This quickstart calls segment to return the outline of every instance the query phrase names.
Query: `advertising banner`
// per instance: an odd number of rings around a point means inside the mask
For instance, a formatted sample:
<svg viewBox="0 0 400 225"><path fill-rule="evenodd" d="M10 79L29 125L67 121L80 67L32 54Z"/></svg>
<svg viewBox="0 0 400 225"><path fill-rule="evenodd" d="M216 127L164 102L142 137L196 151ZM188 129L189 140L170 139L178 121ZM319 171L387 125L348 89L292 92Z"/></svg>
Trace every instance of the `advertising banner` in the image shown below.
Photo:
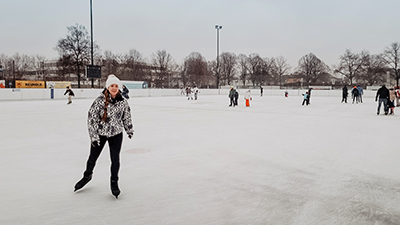
<svg viewBox="0 0 400 225"><path fill-rule="evenodd" d="M46 87L51 89L55 88L53 89L65 89L67 87L71 87L71 82L65 81L47 81L46 83Z"/></svg>
<svg viewBox="0 0 400 225"><path fill-rule="evenodd" d="M15 87L18 88L45 88L45 82L43 81L32 81L20 80L16 80L15 83Z"/></svg>

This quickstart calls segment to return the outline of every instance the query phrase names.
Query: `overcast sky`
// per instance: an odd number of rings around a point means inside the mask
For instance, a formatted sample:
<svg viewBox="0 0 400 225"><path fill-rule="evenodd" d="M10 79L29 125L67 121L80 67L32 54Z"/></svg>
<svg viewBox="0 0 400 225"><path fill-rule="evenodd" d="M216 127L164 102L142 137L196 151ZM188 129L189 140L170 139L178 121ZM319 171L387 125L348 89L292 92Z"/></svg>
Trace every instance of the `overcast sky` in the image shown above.
<svg viewBox="0 0 400 225"><path fill-rule="evenodd" d="M152 53L163 49L170 53L177 63L182 63L184 58L192 52L199 52L208 60L216 59L216 24L224 26L220 32L220 52L231 52L237 54L245 54L258 53L262 58L282 56L286 58L292 67L296 67L300 58L309 53L313 53L330 66L339 62L339 58L348 48L357 53L367 49L372 54L381 53L385 47L400 40L400 1L394 0L275 0L202 0L195 1L183 0L148 0L144 1L126 0L93 0L94 39L103 52L109 50L116 54L126 53L131 49L136 49L146 58L150 58ZM0 46L0 54L11 56L15 53L33 55L40 54L51 60L59 55L54 49L58 40L67 35L67 27L77 24L84 25L90 34L90 0L1 0L0 25L1 23Z"/></svg>

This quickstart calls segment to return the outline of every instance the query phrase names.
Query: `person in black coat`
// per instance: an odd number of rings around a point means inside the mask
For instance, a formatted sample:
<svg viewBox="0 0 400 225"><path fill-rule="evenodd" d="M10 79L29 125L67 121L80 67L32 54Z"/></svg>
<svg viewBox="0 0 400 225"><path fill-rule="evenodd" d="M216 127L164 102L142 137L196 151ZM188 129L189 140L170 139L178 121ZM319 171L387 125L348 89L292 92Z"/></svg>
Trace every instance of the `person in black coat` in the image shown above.
<svg viewBox="0 0 400 225"><path fill-rule="evenodd" d="M233 87L232 85L228 96L230 99L230 105L228 106L233 106L233 108L236 104L235 103L235 95L236 91Z"/></svg>
<svg viewBox="0 0 400 225"><path fill-rule="evenodd" d="M359 93L359 92L356 86L354 86L351 92L352 94L353 100L352 104L353 102L353 105L355 100L357 104L359 100L358 101Z"/></svg>
<svg viewBox="0 0 400 225"><path fill-rule="evenodd" d="M129 99L129 89L124 85L123 84L122 91L122 96L126 98L127 99Z"/></svg>
<svg viewBox="0 0 400 225"><path fill-rule="evenodd" d="M380 109L382 102L384 105L385 115L387 115L388 114L387 105L389 97L390 96L389 91L385 86L386 85L382 85L382 87L378 89L376 96L375 101L378 101L378 97L379 99L377 111L377 115L381 114L380 113Z"/></svg>
<svg viewBox="0 0 400 225"><path fill-rule="evenodd" d="M343 102L347 103L348 91L347 86L345 85L342 90L342 101L340 102L344 103Z"/></svg>
<svg viewBox="0 0 400 225"><path fill-rule="evenodd" d="M239 94L237 90L235 90L234 98L234 102L235 106L238 106L238 102Z"/></svg>
<svg viewBox="0 0 400 225"><path fill-rule="evenodd" d="M66 88L65 94L64 92L64 95L68 94L68 103L66 104L71 104L72 102L72 98L74 95L74 93L69 87L68 85Z"/></svg>
<svg viewBox="0 0 400 225"><path fill-rule="evenodd" d="M307 105L311 104L310 101L311 96L311 92L313 88L309 88L308 91L307 101Z"/></svg>

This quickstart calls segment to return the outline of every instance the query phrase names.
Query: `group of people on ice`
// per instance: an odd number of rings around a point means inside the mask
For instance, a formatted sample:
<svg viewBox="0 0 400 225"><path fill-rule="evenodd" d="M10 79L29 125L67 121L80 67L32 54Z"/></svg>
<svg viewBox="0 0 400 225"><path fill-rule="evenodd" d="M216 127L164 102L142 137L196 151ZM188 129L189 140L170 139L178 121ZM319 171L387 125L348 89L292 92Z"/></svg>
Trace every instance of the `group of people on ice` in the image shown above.
<svg viewBox="0 0 400 225"><path fill-rule="evenodd" d="M400 97L400 93L399 86L397 86L393 88L388 89L385 85L382 85L382 87L378 89L375 99L376 102L378 102L377 115L381 114L380 113L380 109L383 102L385 116L386 115L390 114L390 115L394 114L395 102L396 99L396 107L400 106L399 101Z"/></svg>
<svg viewBox="0 0 400 225"><path fill-rule="evenodd" d="M303 96L303 100L302 105L307 104L305 105L309 105L310 103L311 94L312 88L309 88L307 92L306 90L306 93L302 94ZM286 95L287 92L285 92L285 97L287 97L287 93Z"/></svg>
<svg viewBox="0 0 400 225"><path fill-rule="evenodd" d="M196 85L195 84L193 88L192 88L189 86L187 86L183 91L183 88L181 88L181 95L185 95L186 93L186 98L187 96L188 100L197 100L198 95L200 92ZM194 94L194 99L193 97Z"/></svg>
<svg viewBox="0 0 400 225"><path fill-rule="evenodd" d="M238 103L239 93L232 85L229 93L228 96L230 100L230 104L229 107L234 106L232 107L238 106ZM250 107L250 102L252 99L251 95L251 91L249 90L247 91L246 91L244 99L245 99L245 103L246 107Z"/></svg>
<svg viewBox="0 0 400 225"><path fill-rule="evenodd" d="M356 102L356 104L361 103L363 103L362 99L363 91L362 87L358 85L359 86L354 86L351 91L353 101L352 103ZM345 85L342 90L342 101L340 102L344 103L343 102L347 103L348 93L348 89L346 85Z"/></svg>
<svg viewBox="0 0 400 225"><path fill-rule="evenodd" d="M121 192L118 185L120 164L120 155L124 130L130 140L134 133L134 127L131 116L131 110L128 102L129 96L129 90L121 84L121 82L116 76L112 74L108 76L105 87L98 97L93 102L88 111L87 123L90 140L90 152L86 162L82 178L74 185L74 191L78 191L88 184L92 179L95 166L98 158L107 142L109 146L111 163L110 189L112 193L117 199ZM397 106L400 106L399 101L400 96L399 87L387 89L385 85L378 89L376 94L375 101L379 100L377 114L380 115L380 108L383 102L385 114L394 114L394 102L397 98ZM238 106L239 92L232 86L229 92L230 106ZM352 88L353 101L362 102L362 93L356 86ZM192 99L192 92L197 100L198 89L195 85L193 88L187 87L186 92L188 99ZM303 103L310 104L310 99L312 87L304 94ZM248 108L252 99L250 89L245 94L245 104ZM343 87L343 101L347 102L347 88ZM74 96L73 91L68 87L65 93L70 96ZM289 96L286 90L285 97ZM72 100L69 98L69 105Z"/></svg>
<svg viewBox="0 0 400 225"><path fill-rule="evenodd" d="M378 102L377 115L381 114L380 113L380 109L383 103L384 109L384 111L385 115L392 114L394 114L395 102L396 100L396 107L400 106L400 90L398 86L389 89L384 85L382 85L382 87L378 89L377 93L376 94L375 101ZM361 86L357 85L352 88L351 92L353 101L352 100L353 105L355 101L356 104L360 103L363 103L362 96L364 94L363 90ZM342 104L343 102L347 103L348 91L347 86L344 86L342 90Z"/></svg>
<svg viewBox="0 0 400 225"><path fill-rule="evenodd" d="M239 95L238 91L235 89L234 88L232 85L229 93L228 96L230 98L230 102L229 107L233 106L234 107L238 105L238 101Z"/></svg>
<svg viewBox="0 0 400 225"><path fill-rule="evenodd" d="M353 102L352 100L353 105L355 101L357 103L355 104L362 103L363 103L362 99L363 91L362 87L359 85L355 86L354 86L351 91ZM342 101L340 102L344 103L343 102L347 103L348 91L348 89L346 85L345 85L342 90Z"/></svg>
<svg viewBox="0 0 400 225"><path fill-rule="evenodd" d="M230 102L229 107L234 106L232 107L238 106L238 103L239 93L232 85L231 88L229 92L228 96L230 100ZM250 107L250 102L252 99L251 95L251 91L249 90L247 91L246 91L244 99L245 99L245 103L246 107Z"/></svg>

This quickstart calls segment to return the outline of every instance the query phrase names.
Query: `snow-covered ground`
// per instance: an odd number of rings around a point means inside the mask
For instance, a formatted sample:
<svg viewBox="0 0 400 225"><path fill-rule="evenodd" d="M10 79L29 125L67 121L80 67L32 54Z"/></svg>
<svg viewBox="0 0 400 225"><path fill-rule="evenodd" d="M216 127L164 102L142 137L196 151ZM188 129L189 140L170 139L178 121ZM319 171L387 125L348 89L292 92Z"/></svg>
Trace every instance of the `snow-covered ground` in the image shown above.
<svg viewBox="0 0 400 225"><path fill-rule="evenodd" d="M302 96L263 96L254 96L250 108L244 107L243 94L240 98L238 107L228 107L228 99L226 95L200 96L198 101L189 101L183 97L167 97L133 98L129 100L132 110L135 134L131 141L125 134L121 157L120 183L121 195L116 200L109 191L110 162L107 146L97 162L92 181L80 191L73 193L73 187L82 176L89 151L89 139L86 125L87 111L93 100L73 100L73 104L67 105L65 100L0 102L1 129L0 134L1 195L0 224L36 225L57 224L113 225L152 224L233 224L310 225L354 224L359 225L400 224L400 182L399 115L376 115L376 103L373 98L365 98L363 104L340 104L340 97L312 97L310 106L301 106Z"/></svg>

